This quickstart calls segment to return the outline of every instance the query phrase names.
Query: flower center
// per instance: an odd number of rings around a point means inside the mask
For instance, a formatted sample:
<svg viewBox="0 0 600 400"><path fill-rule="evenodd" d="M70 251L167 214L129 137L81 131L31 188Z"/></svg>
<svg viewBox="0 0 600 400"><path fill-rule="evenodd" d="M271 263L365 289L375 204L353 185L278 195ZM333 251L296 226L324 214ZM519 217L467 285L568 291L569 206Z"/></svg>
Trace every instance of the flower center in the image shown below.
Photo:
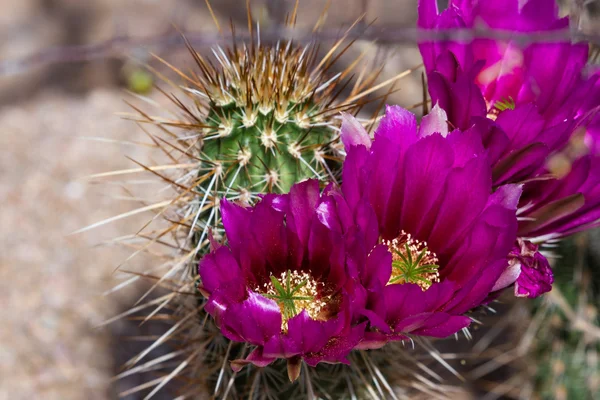
<svg viewBox="0 0 600 400"><path fill-rule="evenodd" d="M388 284L394 284L413 283L419 285L423 291L427 290L434 282L439 282L438 261L437 256L433 253L429 251L425 242L421 242L411 237L411 235L402 231L398 237L390 241L384 241L392 255L392 274Z"/></svg>
<svg viewBox="0 0 600 400"><path fill-rule="evenodd" d="M509 96L508 98L500 100L495 102L493 108L492 106L490 110L490 104L491 103L487 102L487 107L489 111L486 117L495 121L497 118L499 113L508 109L515 110L516 104L513 98Z"/></svg>
<svg viewBox="0 0 600 400"><path fill-rule="evenodd" d="M319 293L323 289L324 283L316 281L311 275L305 272L289 271L284 272L278 277L271 275L269 283L265 283L262 291L264 296L277 302L281 310L282 318L282 331L287 331L288 327L288 320L298 314L303 310L306 310L309 316L314 319L319 319L320 315L327 304L328 297L319 297Z"/></svg>

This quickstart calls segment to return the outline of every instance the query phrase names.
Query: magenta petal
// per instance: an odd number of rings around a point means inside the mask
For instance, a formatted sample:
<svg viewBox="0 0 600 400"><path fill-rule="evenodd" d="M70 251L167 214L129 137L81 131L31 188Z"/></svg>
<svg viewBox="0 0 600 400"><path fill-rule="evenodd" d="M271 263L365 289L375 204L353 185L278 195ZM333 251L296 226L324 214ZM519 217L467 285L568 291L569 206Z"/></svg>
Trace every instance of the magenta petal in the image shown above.
<svg viewBox="0 0 600 400"><path fill-rule="evenodd" d="M338 320L328 321L318 321L311 318L305 310L288 320L288 331L287 338L299 346L303 353L316 352L322 349L332 336L336 334Z"/></svg>
<svg viewBox="0 0 600 400"><path fill-rule="evenodd" d="M484 99L479 88L473 82L469 74L463 73L458 74L455 82L450 81L448 78L437 72L432 72L429 76L429 89L432 101L436 102L447 112L449 121L456 127L465 130L471 126L473 117L486 115L487 107Z"/></svg>
<svg viewBox="0 0 600 400"><path fill-rule="evenodd" d="M382 295L385 301L386 314L386 318L391 327L400 321L410 316L422 313L427 307L427 292L423 292L419 286L415 284L394 284L386 286L383 290Z"/></svg>
<svg viewBox="0 0 600 400"><path fill-rule="evenodd" d="M304 359L307 364L311 366L316 366L317 363L321 362L350 364L346 357L352 349L356 347L364 335L366 323L364 323L354 326L343 334L336 337L329 341L325 347L318 352L304 356Z"/></svg>
<svg viewBox="0 0 600 400"><path fill-rule="evenodd" d="M355 347L355 349L360 350L369 350L378 349L382 347L388 343L388 335L378 332L366 332L363 338Z"/></svg>
<svg viewBox="0 0 600 400"><path fill-rule="evenodd" d="M441 274L444 278L453 280L460 285L464 284L474 276L480 273L487 274L491 264L501 262L505 268L508 264L506 256L512 248L516 237L516 228L515 211L493 204L486 209L466 238L461 242Z"/></svg>
<svg viewBox="0 0 600 400"><path fill-rule="evenodd" d="M459 331L469 325L471 321L470 318L463 316L454 316L441 312L433 312L431 313L425 313L409 317L397 324L395 328L396 331L410 333L419 335L443 338L451 335Z"/></svg>
<svg viewBox="0 0 600 400"><path fill-rule="evenodd" d="M474 117L472 120L474 125L468 130L475 132L481 139L482 143L488 154L488 158L491 164L495 165L502 156L506 153L510 140L506 133L493 121L487 118L481 117Z"/></svg>
<svg viewBox="0 0 600 400"><path fill-rule="evenodd" d="M254 208L252 212L252 231L256 244L256 249L261 253L261 257L269 266L279 266L286 263L288 254L286 229L285 231L284 213L275 210L269 202L262 199Z"/></svg>
<svg viewBox="0 0 600 400"><path fill-rule="evenodd" d="M471 318L464 316L449 316L445 321L441 322L439 321L434 325L427 323L428 326L422 328L412 333L426 336L441 338L444 338L452 335L469 326L471 322Z"/></svg>
<svg viewBox="0 0 600 400"><path fill-rule="evenodd" d="M395 332L408 334L421 328L426 326L426 323L428 319L435 316L434 314L427 312L423 313L408 316L399 321L394 325L393 329ZM434 320L446 320L449 316L441 312L438 317Z"/></svg>
<svg viewBox="0 0 600 400"><path fill-rule="evenodd" d="M282 319L280 309L276 302L266 298L251 291L248 291L248 298L242 303L231 305L224 313L222 319L223 326L234 332L248 342L257 345L263 345L272 337L280 334Z"/></svg>
<svg viewBox="0 0 600 400"><path fill-rule="evenodd" d="M515 296L534 298L551 290L554 279L553 274L548 261L538 250L538 246L526 241L520 240L519 245L511 254L514 263L520 263L520 273L515 283Z"/></svg>
<svg viewBox="0 0 600 400"><path fill-rule="evenodd" d="M545 121L537 111L537 107L533 104L528 104L520 105L513 109L508 109L499 113L496 122L509 136L510 141L509 146L509 150L518 149L537 141L544 142L540 135L544 127Z"/></svg>
<svg viewBox="0 0 600 400"><path fill-rule="evenodd" d="M522 203L527 204L533 204L523 216L536 219L532 221L523 221L519 227L519 234L527 238L544 237L562 237L595 226L600 218L600 157L587 155L577 160L572 164L571 172L566 176L560 179L538 182L530 187L523 196Z"/></svg>
<svg viewBox="0 0 600 400"><path fill-rule="evenodd" d="M548 262L545 260L536 261L535 266L525 265L521 265L521 272L515 283L515 296L520 297L536 298L552 289L552 284L554 280L553 274L549 266Z"/></svg>
<svg viewBox="0 0 600 400"><path fill-rule="evenodd" d="M426 221L431 221L438 212L432 208L442 191L449 171L454 161L453 152L448 143L440 134L434 134L423 139L410 148L406 156L403 170L404 178L403 200L401 206L389 207L385 217L392 220L399 219L403 230L414 233L419 238L425 240L423 235L428 233L423 232L423 227L428 225Z"/></svg>
<svg viewBox="0 0 600 400"><path fill-rule="evenodd" d="M229 245L235 255L239 257L242 245L245 239L245 235L248 231L248 225L250 221L250 211L225 199L221 203L221 211L223 224L227 233L227 237Z"/></svg>
<svg viewBox="0 0 600 400"><path fill-rule="evenodd" d="M379 331L383 333L387 334L391 333L390 324L380 315L377 312L369 310L363 310L361 314L367 318L371 327L371 328L375 328Z"/></svg>
<svg viewBox="0 0 600 400"><path fill-rule="evenodd" d="M295 232L302 243L305 244L308 242L313 213L318 202L320 192L319 185L317 180L306 180L306 181L293 185L290 191L289 200L290 213L287 221L291 230Z"/></svg>
<svg viewBox="0 0 600 400"><path fill-rule="evenodd" d="M500 276L507 266L507 260L500 260L488 266L478 274L473 276L455 295L443 311L453 314L462 314L473 308L482 304L491 291Z"/></svg>
<svg viewBox="0 0 600 400"><path fill-rule="evenodd" d="M368 289L377 286L382 287L386 285L390 278L392 270L391 261L392 263L392 256L385 245L378 245L370 251L367 259L366 266L363 273L362 280L364 286Z"/></svg>
<svg viewBox="0 0 600 400"><path fill-rule="evenodd" d="M230 281L234 280L243 279L243 274L236 260L229 249L225 247L220 247L214 252L204 257L199 264L199 273L202 279L202 285L203 289L211 293L217 289L221 285L225 284Z"/></svg>
<svg viewBox="0 0 600 400"><path fill-rule="evenodd" d="M369 248L375 246L378 241L380 236L379 231L379 227L376 214L370 204L366 200L362 200L358 203L354 217L356 225L364 235L364 239L365 245Z"/></svg>
<svg viewBox="0 0 600 400"><path fill-rule="evenodd" d="M385 115L375 133L375 140L372 146L368 166L370 170L377 173L369 173L368 199L376 214L384 237L392 237L398 233L396 229L399 221L392 221L384 217L388 203L396 203L400 201L401 195L398 191L403 187L401 169L404 156L409 147L417 141L416 119L413 114L399 107L387 106Z"/></svg>
<svg viewBox="0 0 600 400"><path fill-rule="evenodd" d="M405 148L409 145L415 142L417 130L416 118L414 114L403 108L398 106L392 106L388 105L386 108L386 112L375 132L375 137L376 139L385 137L394 143L401 144Z"/></svg>
<svg viewBox="0 0 600 400"><path fill-rule="evenodd" d="M223 222L227 235L228 243L232 253L237 260L242 270L247 275L250 271L255 276L260 275L264 275L265 262L250 228L253 219L251 210L241 207L226 200L221 201L221 210Z"/></svg>
<svg viewBox="0 0 600 400"><path fill-rule="evenodd" d="M355 209L360 200L364 195L366 191L366 186L368 178L368 173L367 173L369 153L366 148L362 146L352 147L347 153L347 155L344 161L342 172L343 178L343 183L342 190L346 201L351 210Z"/></svg>
<svg viewBox="0 0 600 400"><path fill-rule="evenodd" d="M502 274L498 279L494 285L491 291L494 292L505 288L515 283L521 272L521 267L520 263L512 263L506 268Z"/></svg>
<svg viewBox="0 0 600 400"><path fill-rule="evenodd" d="M223 328L225 336L232 340L243 341L239 334L230 330L223 326L222 321L223 317L231 305L241 303L246 299L247 293L245 282L242 280L232 280L222 285L217 289L211 293L205 305L205 310L214 318L217 325Z"/></svg>
<svg viewBox="0 0 600 400"><path fill-rule="evenodd" d="M445 196L440 208L434 225L428 237L423 237L439 255L447 251L456 243L458 243L470 227L471 223L476 219L485 206L488 199L491 186L489 166L484 158L474 158L464 168L452 170L446 181L446 187ZM452 232L452 237L448 238L448 232Z"/></svg>
<svg viewBox="0 0 600 400"><path fill-rule="evenodd" d="M543 113L550 113L561 107L581 77L581 71L587 62L588 54L588 45L583 43L574 44L568 43L536 43L529 46L524 53L526 65L531 76L532 90L538 90L537 97L537 103Z"/></svg>
<svg viewBox="0 0 600 400"><path fill-rule="evenodd" d="M343 233L344 229L338 216L338 211L337 207L338 205L333 196L328 196L327 198L323 199L317 208L316 212L319 222L329 229L333 231L339 233Z"/></svg>
<svg viewBox="0 0 600 400"><path fill-rule="evenodd" d="M244 366L248 364L252 364L260 368L265 367L272 363L276 358L265 357L263 354L263 348L259 347L255 349L244 359L233 360L231 363L232 370L235 372L239 372Z"/></svg>
<svg viewBox="0 0 600 400"><path fill-rule="evenodd" d="M493 180L495 186L510 182L518 182L530 176L536 172L548 157L550 149L542 143L533 143L525 147L512 151L500 160L494 165Z"/></svg>
<svg viewBox="0 0 600 400"><path fill-rule="evenodd" d="M472 129L463 132L458 130L451 132L448 136L448 143L452 148L454 155L453 167L463 167L475 157L485 157L486 153L480 134L474 130Z"/></svg>
<svg viewBox="0 0 600 400"><path fill-rule="evenodd" d="M508 210L516 210L523 190L521 185L511 184L513 185L504 185L497 189L494 193L490 198L490 204L500 206Z"/></svg>
<svg viewBox="0 0 600 400"><path fill-rule="evenodd" d="M273 336L264 346L263 353L269 357L278 358L284 358L288 359L303 353L302 344L294 341L283 335L279 335L277 336Z"/></svg>

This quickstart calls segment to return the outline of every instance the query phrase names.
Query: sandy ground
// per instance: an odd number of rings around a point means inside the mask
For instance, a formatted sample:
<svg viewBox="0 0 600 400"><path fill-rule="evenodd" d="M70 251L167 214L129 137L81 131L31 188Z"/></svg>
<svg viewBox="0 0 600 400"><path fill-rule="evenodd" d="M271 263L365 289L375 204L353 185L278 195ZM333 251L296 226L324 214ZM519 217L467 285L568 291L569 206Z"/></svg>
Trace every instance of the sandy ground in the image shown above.
<svg viewBox="0 0 600 400"><path fill-rule="evenodd" d="M86 234L68 235L73 231L131 208L130 204L113 200L105 187L91 186L80 178L91 173L126 167L128 163L122 156L123 152L136 153L119 145L91 142L82 136L95 136L127 139L133 127L112 114L119 107L122 94L118 91L96 90L83 97L73 97L51 92L40 94L36 99L17 106L5 107L0 113L2 155L0 159L0 244L0 321L0 375L2 379L0 398L44 399L107 398L107 380L113 372L112 355L108 348L108 330L94 328L117 311L119 302L127 303L127 296L102 297L102 293L118 281L112 270L128 255L128 250L93 246L104 240L129 232L136 219L113 224Z"/></svg>

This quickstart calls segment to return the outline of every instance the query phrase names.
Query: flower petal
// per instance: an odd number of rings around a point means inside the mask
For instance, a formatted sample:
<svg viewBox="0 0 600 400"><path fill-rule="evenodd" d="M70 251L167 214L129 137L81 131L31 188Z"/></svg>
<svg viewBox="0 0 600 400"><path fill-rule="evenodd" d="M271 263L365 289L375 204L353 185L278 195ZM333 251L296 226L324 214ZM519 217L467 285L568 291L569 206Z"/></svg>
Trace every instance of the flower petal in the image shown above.
<svg viewBox="0 0 600 400"><path fill-rule="evenodd" d="M241 337L245 341L257 345L263 345L272 337L280 334L282 318L280 309L276 302L257 294L252 291L248 291L248 298L241 303L231 305L224 313L222 319L222 328L234 332Z"/></svg>
<svg viewBox="0 0 600 400"><path fill-rule="evenodd" d="M368 133L356 118L351 115L343 112L341 116L342 120L341 132L340 136L346 150L347 151L354 146L363 146L369 150L371 146L371 140Z"/></svg>
<svg viewBox="0 0 600 400"><path fill-rule="evenodd" d="M421 124L419 128L419 135L422 137L428 136L434 133L438 133L445 137L448 133L448 118L446 112L436 103L429 113L422 118Z"/></svg>

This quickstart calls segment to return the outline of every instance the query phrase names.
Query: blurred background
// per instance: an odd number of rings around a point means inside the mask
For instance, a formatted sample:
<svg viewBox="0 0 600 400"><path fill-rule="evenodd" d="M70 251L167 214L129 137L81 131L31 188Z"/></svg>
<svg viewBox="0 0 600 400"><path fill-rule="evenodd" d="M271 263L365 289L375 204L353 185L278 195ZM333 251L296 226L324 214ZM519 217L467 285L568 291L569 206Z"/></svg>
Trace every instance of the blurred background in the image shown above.
<svg viewBox="0 0 600 400"><path fill-rule="evenodd" d="M137 125L116 115L129 109L123 100L132 100L137 92L164 103L164 96L151 88L153 79L139 63L147 63L160 68L149 54L154 52L178 67L192 67L192 61L176 30L185 31L196 48L205 52L219 37L204 0L2 0L0 18L0 323L0 399L113 399L130 385L111 380L122 364L142 348L132 338L139 334L136 321L123 321L98 328L104 321L130 307L144 287L129 287L106 296L121 280L114 270L130 256L131 250L111 245L111 239L137 231L151 215L138 214L76 235L70 233L133 208L131 201L122 200L123 187L159 191L162 185L149 176L89 182L87 175L134 167L125 155L142 162L152 156L151 149L136 145L144 136ZM461 352L476 346L477 357L457 352L455 343L449 358L468 379L463 398L524 398L591 399L600 394L598 306L600 251L598 231L565 242L559 252L565 257L557 261L558 291L532 306L506 296L497 316L491 316ZM359 41L346 56L350 60L364 50L375 65L386 60L382 81L421 63L418 51L404 28L413 28L416 20L416 0L333 0L328 16L327 32L339 34L362 14L374 23L372 40ZM252 0L253 15L266 27L278 26L293 6L294 0ZM580 31L597 33L600 1L579 1L563 4L564 11L576 14ZM401 81L389 102L408 107L421 100L421 76L419 70ZM216 17L243 27L246 15L244 0L213 0ZM302 0L298 20L299 27L313 27L325 3L321 0ZM153 260L141 255L128 263L131 269L142 268Z"/></svg>

